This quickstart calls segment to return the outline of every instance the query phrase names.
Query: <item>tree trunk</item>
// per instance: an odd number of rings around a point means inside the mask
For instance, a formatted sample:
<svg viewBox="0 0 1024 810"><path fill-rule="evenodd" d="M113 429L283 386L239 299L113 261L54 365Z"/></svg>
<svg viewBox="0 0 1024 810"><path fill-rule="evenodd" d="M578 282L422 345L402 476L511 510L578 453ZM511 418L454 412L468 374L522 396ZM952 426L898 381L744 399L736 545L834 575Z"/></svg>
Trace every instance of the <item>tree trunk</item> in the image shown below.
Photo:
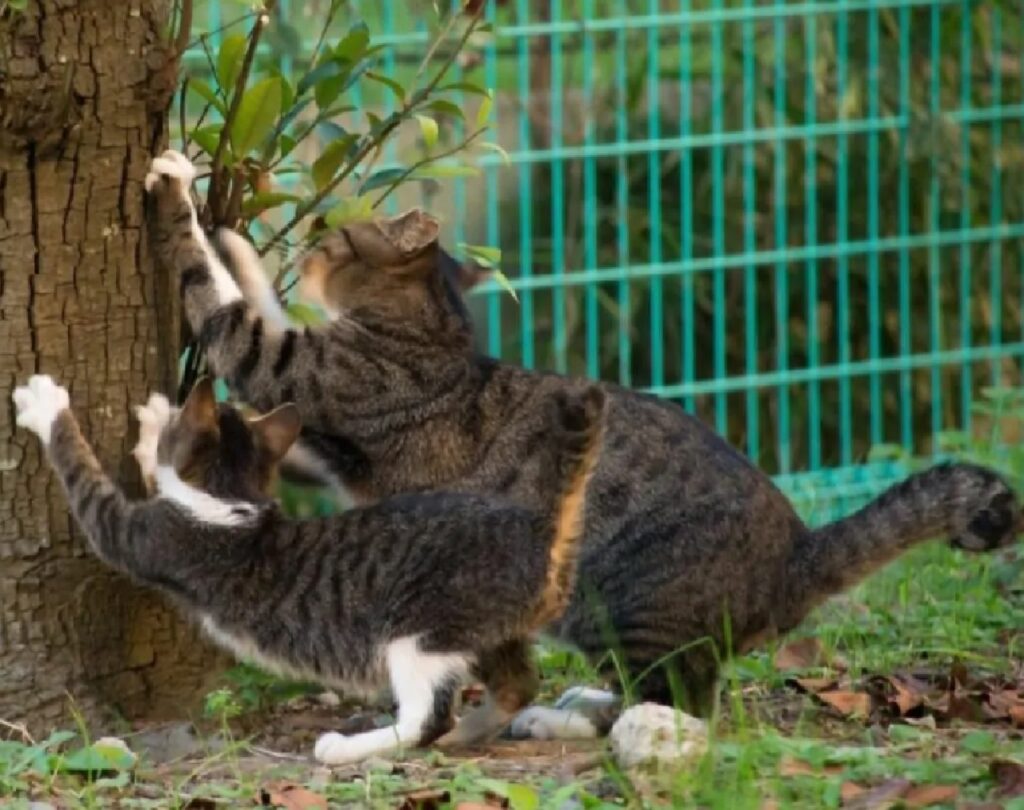
<svg viewBox="0 0 1024 810"><path fill-rule="evenodd" d="M48 373L71 390L72 406L108 472L137 488L139 477L129 455L138 432L130 411L153 390L174 392L178 339L177 291L155 274L145 240L143 180L151 155L166 139L167 109L177 75L167 37L170 0L29 0L27 11L0 11L0 393L0 717L43 730L67 722L70 701L88 718L180 716L193 706L221 661L167 602L98 564L77 534L62 491L33 436L15 429L9 392L34 372Z"/></svg>

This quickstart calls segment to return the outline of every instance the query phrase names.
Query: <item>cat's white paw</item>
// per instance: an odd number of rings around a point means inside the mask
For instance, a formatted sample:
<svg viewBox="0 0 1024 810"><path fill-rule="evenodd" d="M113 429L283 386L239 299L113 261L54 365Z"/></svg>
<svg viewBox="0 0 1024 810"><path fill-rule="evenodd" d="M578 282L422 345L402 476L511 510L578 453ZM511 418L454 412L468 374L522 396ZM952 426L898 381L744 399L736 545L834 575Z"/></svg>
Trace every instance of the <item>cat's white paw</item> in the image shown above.
<svg viewBox="0 0 1024 810"><path fill-rule="evenodd" d="M314 757L321 763L327 765L341 765L358 761L366 757L368 753L363 746L357 743L361 735L345 735L335 732L326 732L319 737L314 747Z"/></svg>
<svg viewBox="0 0 1024 810"><path fill-rule="evenodd" d="M49 444L53 423L61 412L69 408L70 400L67 390L58 384L48 375L33 375L26 385L15 389L12 396L16 409L16 424L35 433L45 445Z"/></svg>
<svg viewBox="0 0 1024 810"><path fill-rule="evenodd" d="M197 170L190 160L183 154L175 150L165 150L162 155L153 160L144 181L144 186L147 192L152 192L161 180L167 179L176 181L180 191L187 199L190 187L196 176Z"/></svg>
<svg viewBox="0 0 1024 810"><path fill-rule="evenodd" d="M135 413L139 423L139 440L132 453L149 485L157 472L157 449L161 432L170 420L171 406L166 397L158 393L152 393L146 404L135 407Z"/></svg>

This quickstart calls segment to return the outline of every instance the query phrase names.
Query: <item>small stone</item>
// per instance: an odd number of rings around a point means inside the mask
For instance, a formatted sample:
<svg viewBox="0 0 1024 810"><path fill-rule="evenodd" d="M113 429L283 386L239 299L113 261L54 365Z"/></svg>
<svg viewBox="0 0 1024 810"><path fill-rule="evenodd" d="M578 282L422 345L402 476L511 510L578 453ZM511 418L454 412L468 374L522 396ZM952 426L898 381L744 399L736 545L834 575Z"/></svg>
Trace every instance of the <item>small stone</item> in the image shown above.
<svg viewBox="0 0 1024 810"><path fill-rule="evenodd" d="M122 739L115 737L103 737L98 739L93 743L93 747L97 749L115 749L121 751L130 760L132 768L138 762L138 756L128 746Z"/></svg>
<svg viewBox="0 0 1024 810"><path fill-rule="evenodd" d="M321 705L329 707L338 707L341 703L340 697L335 693L331 691L325 691L315 696L315 700Z"/></svg>
<svg viewBox="0 0 1024 810"><path fill-rule="evenodd" d="M708 749L708 729L704 721L667 706L651 703L644 703L632 707L623 712L611 729L610 737L613 754L618 764L626 769L647 765L681 765L696 762Z"/></svg>

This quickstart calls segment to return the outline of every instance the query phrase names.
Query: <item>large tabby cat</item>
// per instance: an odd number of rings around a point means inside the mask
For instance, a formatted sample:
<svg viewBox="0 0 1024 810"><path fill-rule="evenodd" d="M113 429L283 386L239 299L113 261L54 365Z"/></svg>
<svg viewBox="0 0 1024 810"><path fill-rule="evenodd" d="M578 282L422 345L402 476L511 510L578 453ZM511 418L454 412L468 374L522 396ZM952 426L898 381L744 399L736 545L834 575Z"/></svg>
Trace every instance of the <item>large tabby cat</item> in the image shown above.
<svg viewBox="0 0 1024 810"><path fill-rule="evenodd" d="M532 699L538 682L531 661L530 635L560 615L571 593L589 478L600 450L604 394L597 388L552 399L544 413L551 499L542 513L489 496L436 493L398 496L329 519L298 522L286 519L266 493L275 466L300 430L297 410L287 404L260 418L245 419L232 407L216 403L209 377L199 382L176 413L160 395L140 410L140 443L134 454L159 497L131 503L102 471L70 409L68 391L39 374L13 393L18 424L37 433L67 493L72 510L99 558L144 583L163 590L198 618L212 639L240 657L256 661L272 671L347 689L367 690L388 681L399 709L395 726L356 735L325 734L316 742L315 757L328 764L348 762L406 745L424 745L446 734L452 725L452 703L459 685L472 673L488 687L484 706L464 717L443 742L472 742L495 732Z"/></svg>
<svg viewBox="0 0 1024 810"><path fill-rule="evenodd" d="M186 157L170 151L154 161L146 183L152 199L151 230L160 260L179 275L185 315L214 369L240 396L262 411L293 399L302 413L304 457L364 502L402 491L440 487L508 495L529 506L548 499L543 456L549 439L539 411L554 391L578 391L586 381L523 369L479 355L472 349L472 328L451 265L437 244L438 223L421 212L345 226L324 237L302 262L306 291L316 293L336 318L323 328L291 329L273 302L260 268L236 237L217 236L241 281L241 289L197 225L189 188L195 172ZM610 406L607 439L588 503L578 585L566 614L549 629L600 662L616 649L639 696L659 702L684 701L692 711L706 711L714 697L720 659L795 627L817 603L850 586L918 542L943 536L965 550L986 551L1014 539L1020 510L1016 495L994 471L970 464L945 464L911 476L850 517L816 529L807 528L772 481L703 424L672 403L605 383ZM542 736L561 734L568 714L539 709L519 719L520 730ZM593 723L573 723L565 733L597 733Z"/></svg>

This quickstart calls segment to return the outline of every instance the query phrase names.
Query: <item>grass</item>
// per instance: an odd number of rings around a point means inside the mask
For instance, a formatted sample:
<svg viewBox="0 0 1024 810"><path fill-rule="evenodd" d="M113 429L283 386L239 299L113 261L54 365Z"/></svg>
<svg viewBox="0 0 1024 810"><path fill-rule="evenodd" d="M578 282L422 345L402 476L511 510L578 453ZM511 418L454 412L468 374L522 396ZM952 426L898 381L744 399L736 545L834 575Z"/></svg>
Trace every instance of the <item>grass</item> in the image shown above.
<svg viewBox="0 0 1024 810"><path fill-rule="evenodd" d="M771 649L731 662L709 753L693 768L628 778L618 772L599 744L505 743L455 758L434 751L412 752L398 762L379 761L329 774L305 759L314 730L304 738L272 737L273 748L295 754L268 758L263 752L267 726L286 727L285 719L310 709L310 687L280 683L244 666L234 670L224 688L210 695L208 736L220 738L220 750L162 764L141 761L131 775L115 761L101 774L96 761L83 759L83 733L59 732L37 745L12 733L0 746L0 794L13 806L28 806L28 799L58 801L65 807L202 807L247 804L281 783L304 786L336 807L443 807L506 796L512 808L656 806L723 808L838 807L851 792L908 780L918 786L955 786L959 801L985 801L995 789L990 763L1003 758L1024 763L1024 735L1006 723L879 723L840 715L789 685L792 674L776 670ZM793 635L817 637L828 658L842 657L851 682L911 671L943 672L959 660L979 677L1019 676L1024 668L1024 557L1017 548L999 555L967 555L934 543L916 550L848 594L823 606ZM541 654L547 696L592 677L589 665L570 651L544 649ZM344 710L324 707L316 716L328 727ZM1024 810L1024 797L1001 805Z"/></svg>

